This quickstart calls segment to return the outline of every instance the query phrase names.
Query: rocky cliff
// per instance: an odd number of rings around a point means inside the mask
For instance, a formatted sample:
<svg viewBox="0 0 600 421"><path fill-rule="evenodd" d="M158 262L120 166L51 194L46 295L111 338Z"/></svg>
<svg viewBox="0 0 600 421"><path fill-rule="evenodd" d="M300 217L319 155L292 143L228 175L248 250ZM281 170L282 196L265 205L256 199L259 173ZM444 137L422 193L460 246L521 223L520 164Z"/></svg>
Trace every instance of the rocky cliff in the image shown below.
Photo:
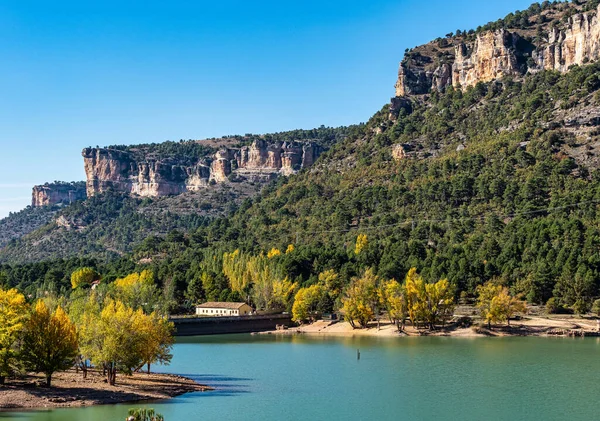
<svg viewBox="0 0 600 421"><path fill-rule="evenodd" d="M579 12L578 4L566 4L557 6L561 12L551 11L543 12L535 19L528 21L531 25L516 29L507 29L503 28L472 33L462 33L458 36L444 38L409 51L400 65L396 87L396 97L427 94L436 91L443 91L450 86L463 89L481 82L487 82L500 79L506 76L521 76L543 70L554 70L565 73L572 65L581 65L597 60L600 56L600 8L583 13ZM544 23L533 24L539 20Z"/></svg>
<svg viewBox="0 0 600 421"><path fill-rule="evenodd" d="M32 207L51 206L62 203L69 204L79 200L84 200L87 198L85 184L81 182L79 183L56 183L34 186L32 190Z"/></svg>
<svg viewBox="0 0 600 421"><path fill-rule="evenodd" d="M224 183L234 180L238 182L265 182L281 175L289 175L312 165L321 152L321 148L313 142L279 142L269 143L263 140L255 140L251 145L238 148L223 148L216 150L213 155L201 159L192 165L180 162L177 158L140 157L127 151L98 148L85 148L82 153L87 180L86 185L88 195L92 196L110 189L146 197L159 197L179 194L190 191L197 191L206 187L211 183Z"/></svg>

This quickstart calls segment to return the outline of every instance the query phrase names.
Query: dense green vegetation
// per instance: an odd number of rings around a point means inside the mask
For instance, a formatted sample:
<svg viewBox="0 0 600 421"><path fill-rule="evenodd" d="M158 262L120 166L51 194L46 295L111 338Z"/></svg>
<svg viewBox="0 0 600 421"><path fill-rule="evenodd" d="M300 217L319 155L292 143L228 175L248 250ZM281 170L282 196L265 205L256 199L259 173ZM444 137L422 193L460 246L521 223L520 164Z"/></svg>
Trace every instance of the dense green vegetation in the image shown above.
<svg viewBox="0 0 600 421"><path fill-rule="evenodd" d="M103 195L95 196L83 202L77 202L65 208L56 215L56 210L50 216L58 216L57 220L41 228L20 240L10 242L1 253L6 260L34 261L67 257L75 255L90 256L106 261L114 259L125 253L132 251L134 246L140 243L149 235L164 235L175 229L194 230L208 221L201 198L192 200L191 206L183 212L178 211L178 204L187 198L167 198L157 201L126 196L118 193L110 192ZM223 206L234 203L230 195L223 193ZM39 211L44 216L47 212Z"/></svg>
<svg viewBox="0 0 600 421"><path fill-rule="evenodd" d="M58 206L36 208L29 206L18 212L10 213L7 217L0 220L0 249L11 241L22 237L48 224L59 210Z"/></svg>
<svg viewBox="0 0 600 421"><path fill-rule="evenodd" d="M545 70L519 79L507 78L461 90L449 88L446 92L411 98L411 106L397 110L387 104L365 124L336 129L328 128L263 135L234 136L228 139L242 146L260 137L271 141L317 140L328 149L311 169L289 178L282 177L264 189L259 196L228 207L226 216L209 219L199 211L185 214L142 210L149 202L108 193L74 205L60 213L67 224L60 237L44 237L45 227L24 240L12 243L0 253L3 261L36 260L43 256L68 258L64 260L0 266L0 282L34 294L45 290L68 291L71 273L81 267L92 267L106 283L134 271L151 270L171 311L185 310L200 300L250 300L258 309L292 309L298 292L304 304L297 309L310 317L311 310L330 311L342 308L351 288L363 279L377 279L393 291L413 267L427 283L449 281L443 289L463 298L475 297L485 284L502 293L502 302L511 307L509 292L558 311L567 307L584 313L600 295L600 220L599 120L593 116L600 103L600 63L573 67L565 74ZM525 11L514 13L486 28L533 29L541 16L564 19L577 10L592 10L599 2L536 3ZM172 158L183 153L195 158L204 153L203 145L193 142L168 142L164 144L113 148Z"/></svg>
<svg viewBox="0 0 600 421"><path fill-rule="evenodd" d="M529 8L509 13L507 16L478 27L474 30L458 30L454 33L447 34L447 37L460 36L470 40L474 39L476 35L486 31L503 29L516 30L535 30L537 37L542 31L541 26L549 23L553 26L559 26L567 22L568 19L576 13L588 12L596 9L600 3L598 0L550 1L534 2Z"/></svg>
<svg viewBox="0 0 600 421"><path fill-rule="evenodd" d="M244 198L255 195L261 187L260 183L249 182L218 185L211 185L200 192L156 199L128 197L114 192L94 196L88 200L63 208L58 207L30 208L0 220L0 262L34 262L47 259L66 258L76 255L92 257L107 262L132 251L147 237L153 235L163 236L172 230L177 229L185 233L192 232L216 215L232 214ZM361 124L356 126L331 128L323 126L310 130L299 130L263 135L230 136L205 142L186 141L128 146L110 146L109 148L127 151L140 159L175 159L180 164L195 165L200 158L214 155L216 145L225 144L233 147L248 144L257 139L263 139L269 142L284 141L314 141L325 149L361 128ZM64 183L54 182L54 186L68 186L84 188L86 183Z"/></svg>
<svg viewBox="0 0 600 421"><path fill-rule="evenodd" d="M573 130L593 123L583 121L586 107L598 106L600 64L574 68L566 75L546 71L519 81L510 80L478 85L463 92L453 90L414 102L412 114L401 110L397 118L390 120L387 105L365 125L353 128L348 138L332 147L314 168L295 177L279 179L254 200L245 200L230 217L198 222L198 228L185 235L182 231L146 238L131 254L106 264L89 263L109 280L138 269L150 268L168 297L189 307L193 301L255 299L268 303L273 297L251 290L261 279L249 273L246 287L236 289L222 259L224 254L240 249L240 267L260 267L266 260L256 257L276 249L266 264L278 282L288 281L298 289L319 283L319 274L332 269L339 277L342 288L371 267L377 277L402 280L413 266L429 283L448 278L455 295L475 296L477 287L492 279L525 296L529 302L544 303L553 297L563 306L575 306L578 311L585 311L600 293L598 205L600 198L599 171L566 153L598 138L593 127L583 138ZM51 280L55 288L66 287L70 271L82 264L73 260L2 268L7 284L31 289ZM405 144L409 156L398 162L391 157L392 145ZM342 306L341 302L325 297L320 309L329 310ZM114 232L115 241L126 241L122 233ZM577 117L569 124L564 123L569 112ZM293 299L279 304L291 310ZM363 239L359 250L356 240L360 235ZM129 218L133 211L121 213ZM465 150L455 150L463 143Z"/></svg>
<svg viewBox="0 0 600 421"><path fill-rule="evenodd" d="M249 145L256 140L264 140L268 142L283 142L300 141L304 142L311 141L326 149L330 148L335 143L345 138L356 126L342 126L336 128L322 126L318 128L307 130L295 130L262 135L252 134L225 136L219 139L214 138L204 141L184 140L159 143L132 145L112 145L107 148L130 152L135 159L143 160L149 158L160 159L175 159L185 165L193 165L203 158L211 157L216 152L212 142L225 143L230 147L239 147Z"/></svg>

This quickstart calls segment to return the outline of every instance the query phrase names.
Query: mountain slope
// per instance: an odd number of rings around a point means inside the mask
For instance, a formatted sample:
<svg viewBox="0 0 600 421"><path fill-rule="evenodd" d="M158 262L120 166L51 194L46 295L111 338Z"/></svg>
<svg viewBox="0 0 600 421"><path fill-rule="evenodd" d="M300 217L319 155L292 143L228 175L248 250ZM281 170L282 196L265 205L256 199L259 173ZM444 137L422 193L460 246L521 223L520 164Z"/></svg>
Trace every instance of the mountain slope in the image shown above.
<svg viewBox="0 0 600 421"><path fill-rule="evenodd" d="M426 90L398 97L322 155L312 167L269 186L253 201L244 201L233 215L200 224L187 236L150 237L121 260L109 266L108 273L150 267L159 280L181 299L190 284L198 289L197 296L217 298L236 298L229 290L221 267L222 253L238 249L252 256L274 249L293 251L274 257L287 276L305 286L316 282L319 273L332 268L344 283L371 266L380 277L403 279L410 267L415 267L430 281L448 277L458 293L473 294L477 285L496 277L530 301L542 303L554 296L566 305L589 302L600 294L600 169L600 49L582 61L565 69L545 69L519 68L519 72L499 72L493 80L480 80L468 86L448 84L434 90L425 79ZM568 31L577 22L597 25L596 2L542 5L538 14L527 15L524 26L545 13L557 20L556 31ZM482 39L500 29L509 30L513 24L505 20L479 33ZM520 50L516 43L514 48L493 50L503 57L516 57ZM367 235L367 244L362 249L355 247L358 235ZM462 36L447 42L464 43ZM542 30L554 22L542 22Z"/></svg>
<svg viewBox="0 0 600 421"><path fill-rule="evenodd" d="M87 201L74 203L61 209L55 206L42 206L48 203L53 205L63 200L62 183L34 187L34 203L37 209L27 210L0 221L0 262L22 263L50 259L84 256L109 261L130 252L146 237L152 235L165 235L175 229L187 232L194 230L212 218L233 212L244 199L255 196L264 186L283 174L276 168L271 168L271 154L277 147L285 150L278 163L280 167L288 160L290 173L300 170L300 166L311 166L316 156L297 156L298 149L303 152L302 145L313 144L315 153L329 148L355 130L355 126L332 128L322 126L311 130L298 130L262 135L231 136L219 139L172 142L126 146L114 145L107 148L87 148L84 152L85 167L88 174L87 188L89 197ZM235 171L236 159L245 159L246 168ZM243 149L250 156L234 157L232 151ZM209 168L213 171L210 179L199 173ZM232 162L219 158L214 160L214 156L231 155ZM63 185L79 187L87 183L72 183ZM222 175L214 179L215 172Z"/></svg>
<svg viewBox="0 0 600 421"><path fill-rule="evenodd" d="M29 206L21 211L13 213L6 217L0 220L0 248L6 246L11 240L15 241L49 223L60 209L55 206L48 206L41 208L36 208Z"/></svg>

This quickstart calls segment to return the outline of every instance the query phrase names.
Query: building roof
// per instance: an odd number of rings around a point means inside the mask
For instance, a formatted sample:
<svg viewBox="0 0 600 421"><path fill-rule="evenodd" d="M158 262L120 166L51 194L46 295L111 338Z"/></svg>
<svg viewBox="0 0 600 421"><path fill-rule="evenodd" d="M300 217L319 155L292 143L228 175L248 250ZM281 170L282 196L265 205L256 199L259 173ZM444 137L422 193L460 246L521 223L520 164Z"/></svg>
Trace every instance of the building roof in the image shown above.
<svg viewBox="0 0 600 421"><path fill-rule="evenodd" d="M195 307L200 308L209 308L228 309L232 309L236 310L243 306L248 304L241 302L205 302L207 303L200 304Z"/></svg>

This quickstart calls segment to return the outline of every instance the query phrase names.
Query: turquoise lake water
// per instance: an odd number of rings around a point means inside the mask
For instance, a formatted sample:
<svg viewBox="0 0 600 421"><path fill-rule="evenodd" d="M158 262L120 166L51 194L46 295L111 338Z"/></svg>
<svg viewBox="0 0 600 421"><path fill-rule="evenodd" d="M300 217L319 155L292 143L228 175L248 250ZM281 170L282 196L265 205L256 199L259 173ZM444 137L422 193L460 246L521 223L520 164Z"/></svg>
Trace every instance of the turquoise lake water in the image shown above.
<svg viewBox="0 0 600 421"><path fill-rule="evenodd" d="M165 416L166 421L199 420L480 420L583 420L600 419L600 341L596 339L548 338L312 338L299 336L277 337L270 335L228 335L208 337L180 338L174 349L173 363L161 371L187 375L202 383L216 387L217 391L188 394L165 402L140 405L131 404L23 413L0 413L0 420L45 421L115 421L125 419L128 407L153 407ZM362 354L357 361L357 348Z"/></svg>

